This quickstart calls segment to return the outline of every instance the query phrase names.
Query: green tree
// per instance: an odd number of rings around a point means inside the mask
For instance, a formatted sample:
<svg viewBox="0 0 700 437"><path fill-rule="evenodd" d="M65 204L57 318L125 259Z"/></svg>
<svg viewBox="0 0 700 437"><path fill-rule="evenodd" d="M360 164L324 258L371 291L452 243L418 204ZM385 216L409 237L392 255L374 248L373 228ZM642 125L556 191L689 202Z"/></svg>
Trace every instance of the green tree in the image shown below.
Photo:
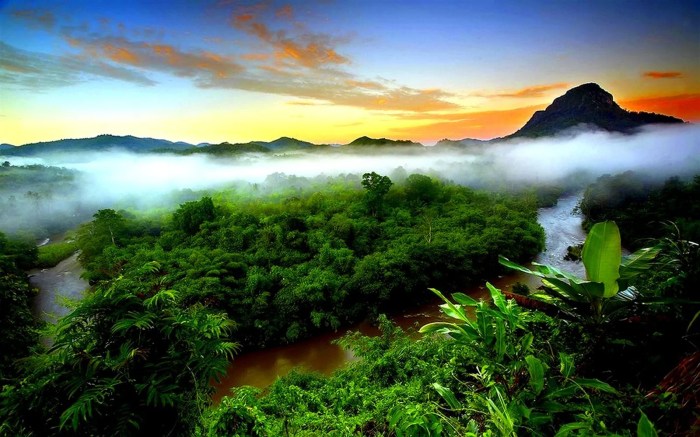
<svg viewBox="0 0 700 437"><path fill-rule="evenodd" d="M375 216L380 213L383 205L384 198L389 191L393 183L389 177L380 175L375 172L363 174L361 185L366 189L365 198L365 202L372 215Z"/></svg>
<svg viewBox="0 0 700 437"><path fill-rule="evenodd" d="M187 234L192 235L196 234L199 230L201 225L206 222L214 219L215 215L214 205L211 197L204 197L198 201L187 202L181 205L177 211L173 214L173 223L176 229L181 230Z"/></svg>
<svg viewBox="0 0 700 437"><path fill-rule="evenodd" d="M409 202L413 202L419 205L423 205L428 204L437 199L440 192L440 187L439 182L434 180L428 176L419 174L411 174L406 181L406 196Z"/></svg>
<svg viewBox="0 0 700 437"><path fill-rule="evenodd" d="M167 277L157 263L148 263L140 269L106 286L99 287L71 313L59 321L53 333L53 345L48 352L35 358L32 363L33 370L21 387L4 394L2 410L6 426L13 430L30 430L36 435L51 435L63 433L102 436L127 435L190 435L208 401L208 395L211 391L210 380L225 372L236 346L226 340L233 323L223 314L211 312L199 304L186 305L179 292L166 288L164 281L154 279Z"/></svg>

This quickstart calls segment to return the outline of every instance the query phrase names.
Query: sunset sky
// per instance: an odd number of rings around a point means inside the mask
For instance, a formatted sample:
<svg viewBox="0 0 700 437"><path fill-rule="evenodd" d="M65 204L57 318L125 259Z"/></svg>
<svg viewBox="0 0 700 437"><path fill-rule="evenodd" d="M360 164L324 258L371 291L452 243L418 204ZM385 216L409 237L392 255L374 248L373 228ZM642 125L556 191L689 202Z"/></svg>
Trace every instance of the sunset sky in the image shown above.
<svg viewBox="0 0 700 437"><path fill-rule="evenodd" d="M289 136L318 143L346 143L361 135L415 140L430 143L443 138L490 138L511 133L570 87L594 81L613 94L617 102L627 109L665 113L691 121L700 122L700 3L696 1L546 1L542 0L496 1L369 1L313 0L296 2L219 0L119 1L0 1L0 143L21 144L55 139L89 137L105 133L159 138L196 143L240 142Z"/></svg>

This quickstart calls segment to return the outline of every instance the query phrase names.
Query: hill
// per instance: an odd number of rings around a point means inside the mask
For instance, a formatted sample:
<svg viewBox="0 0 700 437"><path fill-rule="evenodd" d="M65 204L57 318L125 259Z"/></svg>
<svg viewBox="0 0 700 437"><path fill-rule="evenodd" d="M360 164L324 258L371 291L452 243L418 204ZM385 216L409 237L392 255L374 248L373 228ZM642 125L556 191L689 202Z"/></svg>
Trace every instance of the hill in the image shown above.
<svg viewBox="0 0 700 437"><path fill-rule="evenodd" d="M395 140L384 138L374 139L366 136L362 136L347 144L346 146L412 146L418 146L422 147L423 145L419 143L408 140Z"/></svg>
<svg viewBox="0 0 700 437"><path fill-rule="evenodd" d="M315 144L293 138L287 137L281 137L281 138L267 143L263 142L257 142L272 151L295 150L303 149L307 149L313 147L317 147Z"/></svg>
<svg viewBox="0 0 700 437"><path fill-rule="evenodd" d="M226 142L222 143L202 146L175 152L184 155L197 154L205 154L221 156L227 155L232 156L250 153L268 153L271 151L260 142L240 143L233 144Z"/></svg>
<svg viewBox="0 0 700 437"><path fill-rule="evenodd" d="M158 150L183 150L195 147L190 144L182 142L172 142L167 140L148 138L142 138L131 136L100 135L92 138L72 139L65 139L53 141L32 143L17 147L12 150L4 149L3 152L8 155L19 156L28 156L49 153L74 153L79 152L102 151L113 149L120 149L135 152L150 152Z"/></svg>
<svg viewBox="0 0 700 437"><path fill-rule="evenodd" d="M479 146L483 146L488 144L493 140L481 140L469 138L466 138L461 140L457 140L443 139L437 142L434 147L445 148L463 148Z"/></svg>
<svg viewBox="0 0 700 437"><path fill-rule="evenodd" d="M580 125L616 132L630 133L640 126L651 124L683 123L683 120L674 117L652 113L628 111L622 108L613 100L613 96L595 83L589 83L575 87L556 99L544 110L535 112L529 121L518 131L504 138L549 136Z"/></svg>

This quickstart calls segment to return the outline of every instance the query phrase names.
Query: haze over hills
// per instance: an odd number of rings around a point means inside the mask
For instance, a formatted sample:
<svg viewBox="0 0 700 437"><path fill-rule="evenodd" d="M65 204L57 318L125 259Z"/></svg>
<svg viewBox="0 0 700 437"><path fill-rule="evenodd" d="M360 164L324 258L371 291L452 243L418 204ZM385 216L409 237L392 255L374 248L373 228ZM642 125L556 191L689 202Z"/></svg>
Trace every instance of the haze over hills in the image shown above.
<svg viewBox="0 0 700 437"><path fill-rule="evenodd" d="M529 138L550 136L579 127L583 129L597 129L612 132L633 133L635 129L648 124L683 124L683 120L671 116L642 112L633 112L623 109L613 100L613 96L595 83L588 83L573 88L554 100L545 110L537 111L523 127L509 136L487 140L468 139L456 140L443 139L435 145L441 148L448 147L477 147L495 143L514 138ZM133 152L145 152L168 151L184 154L200 153L218 155L234 155L246 153L286 152L296 150L307 150L322 146L289 137L282 137L269 142L259 141L231 144L227 142L214 145L203 143L196 145L159 139L109 135L100 135L94 138L72 139L33 143L17 147L4 144L0 145L0 152L5 155L28 156L46 153L59 153L97 151L112 149L121 149ZM343 146L353 148L370 146L423 147L421 143L408 140L397 140L362 136Z"/></svg>

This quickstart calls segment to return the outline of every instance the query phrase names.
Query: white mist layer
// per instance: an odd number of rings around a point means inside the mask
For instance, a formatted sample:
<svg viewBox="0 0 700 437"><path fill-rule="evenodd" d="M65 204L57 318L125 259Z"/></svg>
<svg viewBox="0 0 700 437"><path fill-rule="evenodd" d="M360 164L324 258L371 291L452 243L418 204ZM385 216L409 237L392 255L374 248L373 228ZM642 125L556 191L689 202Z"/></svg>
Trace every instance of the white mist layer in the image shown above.
<svg viewBox="0 0 700 437"><path fill-rule="evenodd" d="M62 156L55 158L6 158L14 164L37 163L79 170L86 176L86 189L112 198L149 193L160 193L176 189L206 189L232 181L263 182L267 176L276 173L307 177L320 175L359 174L373 171L386 174L401 166L409 173L419 171L429 172L449 179L462 180L471 172L490 173L499 179L514 182L549 182L559 180L575 172L588 172L592 177L630 170L661 177L700 171L700 125L683 125L671 127L655 127L634 135L613 134L605 132L583 133L573 137L552 137L528 140L515 140L463 150L432 150L428 153L404 153L400 146L381 149L357 147L355 153L297 153L287 156L259 156L234 160L198 155L181 156L157 154L138 154L123 152L105 152L75 156Z"/></svg>
<svg viewBox="0 0 700 437"><path fill-rule="evenodd" d="M516 188L529 184L566 183L572 175L584 175L587 182L598 176L632 170L660 180L676 175L685 177L700 173L700 126L694 125L650 127L635 135L591 132L568 136L516 140L467 148L454 148L415 150L398 146L387 148L356 147L350 151L335 150L295 152L285 156L260 155L238 158L225 158L202 155L137 154L117 151L35 158L0 157L0 162L7 160L14 165L41 164L79 170L78 190L68 198L50 200L43 208L47 215L70 213L78 204L93 210L123 201L139 208L147 208L151 205L163 205L163 200L172 190L185 189L200 190L217 188L232 182L260 183L274 180L284 184L285 178L268 178L269 174L280 174L308 177L375 172L389 175L400 166L408 173L426 173L469 186L499 188ZM24 211L26 204L4 217L13 216L15 222L32 221L32 211ZM0 230L16 228L0 221ZM9 193L0 186L0 195L7 197Z"/></svg>

